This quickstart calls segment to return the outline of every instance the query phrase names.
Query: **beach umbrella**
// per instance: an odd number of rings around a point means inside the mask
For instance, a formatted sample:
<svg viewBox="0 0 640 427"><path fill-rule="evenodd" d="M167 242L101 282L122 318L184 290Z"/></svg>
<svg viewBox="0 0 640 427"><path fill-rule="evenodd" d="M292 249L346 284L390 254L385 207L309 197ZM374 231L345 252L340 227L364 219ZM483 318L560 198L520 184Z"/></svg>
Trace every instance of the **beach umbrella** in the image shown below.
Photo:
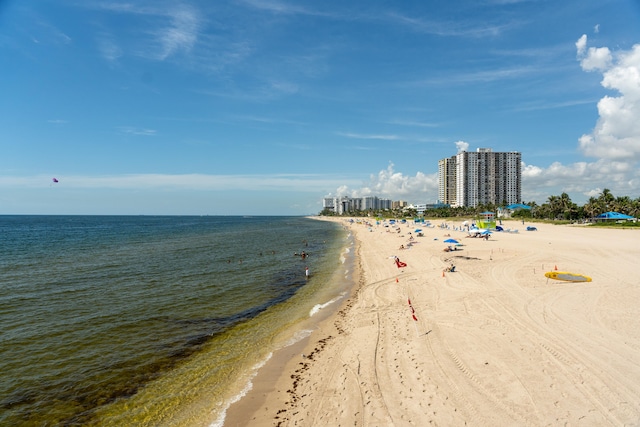
<svg viewBox="0 0 640 427"><path fill-rule="evenodd" d="M456 240L451 238L446 240L445 239L444 243L449 243L456 244L460 243Z"/></svg>
<svg viewBox="0 0 640 427"><path fill-rule="evenodd" d="M421 229L415 229L414 232L420 232L423 230Z"/></svg>
<svg viewBox="0 0 640 427"><path fill-rule="evenodd" d="M488 230L485 230L481 232L481 236L482 235L492 234L492 232Z"/></svg>

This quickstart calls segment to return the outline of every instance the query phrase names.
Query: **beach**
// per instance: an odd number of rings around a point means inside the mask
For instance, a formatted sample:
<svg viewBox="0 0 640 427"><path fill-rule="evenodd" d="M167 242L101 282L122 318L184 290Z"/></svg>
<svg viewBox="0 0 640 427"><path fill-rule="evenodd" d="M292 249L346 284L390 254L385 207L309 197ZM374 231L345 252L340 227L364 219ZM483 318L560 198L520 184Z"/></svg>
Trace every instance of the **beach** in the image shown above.
<svg viewBox="0 0 640 427"><path fill-rule="evenodd" d="M517 232L494 232L489 239L467 238L461 220L433 221L433 227L409 223L393 225L340 218L320 218L340 222L356 237L357 283L336 311L320 323L309 338L273 358L271 370L255 378L253 390L229 410L224 426L296 426L553 425L610 426L637 425L640 421L640 287L638 231L505 221L503 227ZM578 283L546 279L544 272L566 271L590 276L593 281ZM460 242L455 251L445 252L450 237ZM526 226L535 226L537 231L526 231ZM395 256L407 266L396 265ZM455 272L444 271L453 264Z"/></svg>

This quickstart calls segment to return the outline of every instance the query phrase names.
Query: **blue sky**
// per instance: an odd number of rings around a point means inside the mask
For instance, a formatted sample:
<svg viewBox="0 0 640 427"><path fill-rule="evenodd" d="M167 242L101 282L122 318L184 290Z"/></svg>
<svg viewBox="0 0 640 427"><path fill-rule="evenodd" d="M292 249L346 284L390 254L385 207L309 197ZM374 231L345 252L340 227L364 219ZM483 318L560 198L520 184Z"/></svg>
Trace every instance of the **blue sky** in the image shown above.
<svg viewBox="0 0 640 427"><path fill-rule="evenodd" d="M566 1L471 0L467 1L278 1L274 0L192 1L3 0L0 9L0 214L233 214L300 215L320 212L322 197L329 195L372 195L415 203L429 203L437 200L437 161L464 149L491 148L495 151L522 151L524 200L542 202L565 191L579 204L608 187L614 195L640 196L640 4L634 0Z"/></svg>

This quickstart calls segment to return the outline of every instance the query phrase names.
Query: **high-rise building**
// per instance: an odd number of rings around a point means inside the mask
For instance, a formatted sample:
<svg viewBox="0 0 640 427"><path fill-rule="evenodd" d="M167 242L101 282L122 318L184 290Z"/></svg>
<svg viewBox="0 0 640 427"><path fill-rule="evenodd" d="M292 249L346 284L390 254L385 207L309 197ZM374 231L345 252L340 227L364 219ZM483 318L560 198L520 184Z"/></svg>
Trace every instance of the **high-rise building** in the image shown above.
<svg viewBox="0 0 640 427"><path fill-rule="evenodd" d="M439 196L441 202L456 207L474 207L480 204L492 204L497 205L517 203L521 203L521 152L494 152L489 148L480 148L475 152L461 152L454 156L440 160L438 166Z"/></svg>
<svg viewBox="0 0 640 427"><path fill-rule="evenodd" d="M439 160L438 165L439 190L438 197L438 201L452 206L456 204L456 156Z"/></svg>

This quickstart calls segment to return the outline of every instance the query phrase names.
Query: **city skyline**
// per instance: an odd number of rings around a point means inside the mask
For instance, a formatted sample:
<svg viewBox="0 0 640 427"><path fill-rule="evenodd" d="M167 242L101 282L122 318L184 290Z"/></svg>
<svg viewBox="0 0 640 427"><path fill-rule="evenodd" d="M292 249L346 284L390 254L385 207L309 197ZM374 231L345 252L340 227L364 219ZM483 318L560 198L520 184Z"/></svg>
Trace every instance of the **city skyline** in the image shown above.
<svg viewBox="0 0 640 427"><path fill-rule="evenodd" d="M78 1L72 0L28 2L0 1L0 51L3 55L0 112L0 214L299 215L319 213L323 196L368 196L432 203L438 199L438 160L463 150L473 151L481 147L522 153L522 200L543 202L551 195L566 192L579 204L607 188L616 193L640 198L640 36L640 5L633 0L567 1L560 4L543 0L430 2L412 0L396 4L380 1L302 3L284 0Z"/></svg>

